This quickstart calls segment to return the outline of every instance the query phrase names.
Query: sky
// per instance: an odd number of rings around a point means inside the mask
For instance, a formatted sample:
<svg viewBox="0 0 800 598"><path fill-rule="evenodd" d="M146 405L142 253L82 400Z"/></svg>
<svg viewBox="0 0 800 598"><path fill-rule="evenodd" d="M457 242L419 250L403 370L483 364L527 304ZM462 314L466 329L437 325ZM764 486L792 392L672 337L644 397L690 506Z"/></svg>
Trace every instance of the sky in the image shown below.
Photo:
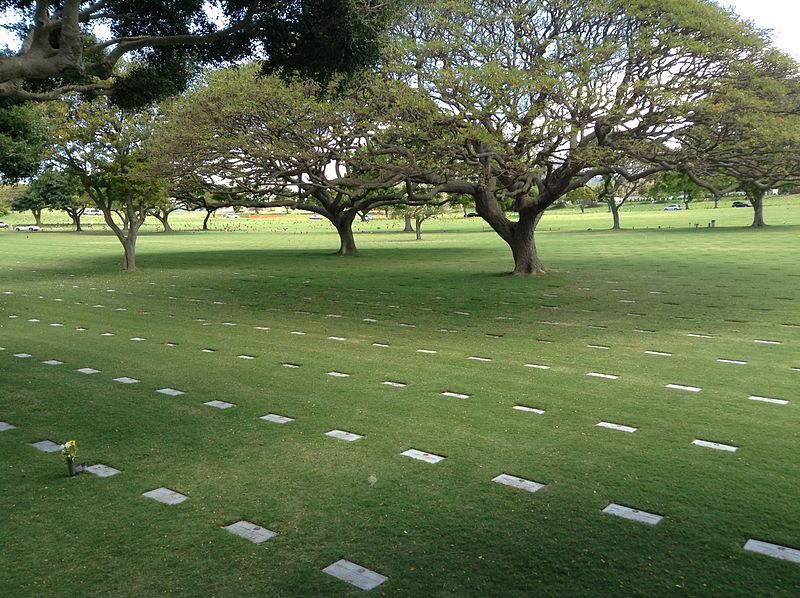
<svg viewBox="0 0 800 598"><path fill-rule="evenodd" d="M800 1L796 0L715 0L721 5L730 7L744 19L753 21L760 28L772 29L773 33L773 40L776 46L800 62ZM8 44L16 49L16 45L10 39L5 31L0 30L0 47Z"/></svg>
<svg viewBox="0 0 800 598"><path fill-rule="evenodd" d="M721 0L719 4L730 7L744 19L752 21L760 28L773 29L773 42L779 48L800 62L800 36L798 32L800 25L800 2L796 0Z"/></svg>

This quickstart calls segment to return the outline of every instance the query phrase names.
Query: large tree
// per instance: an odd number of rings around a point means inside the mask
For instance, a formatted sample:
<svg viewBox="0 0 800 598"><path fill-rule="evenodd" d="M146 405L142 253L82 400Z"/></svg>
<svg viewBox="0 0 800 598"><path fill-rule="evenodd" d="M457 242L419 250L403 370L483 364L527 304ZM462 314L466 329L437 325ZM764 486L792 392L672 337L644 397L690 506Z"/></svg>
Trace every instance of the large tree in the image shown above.
<svg viewBox="0 0 800 598"><path fill-rule="evenodd" d="M339 235L340 245L337 255L351 255L357 251L351 225L360 213L408 199L406 191L416 189L416 184L403 185L403 177L367 151L380 137L381 122L371 102L373 95L391 93L380 81L375 85L365 84L345 95L320 95L320 86L309 83L285 83L276 78L257 78L252 67L214 72L204 86L175 104L169 124L163 136L160 152L166 159L165 172L174 178L187 179L218 194L228 192L235 198L227 205L286 206L319 214L331 222ZM396 104L402 103L403 94L391 95ZM422 204L429 196L424 194L417 202Z"/></svg>
<svg viewBox="0 0 800 598"><path fill-rule="evenodd" d="M752 227L764 227L763 198L769 189L800 182L800 68L795 61L778 52L771 52L740 66L734 82L718 90L698 106L696 124L679 132L676 136L678 146L666 161L694 182L708 189L717 197L732 191L744 191L754 210Z"/></svg>
<svg viewBox="0 0 800 598"><path fill-rule="evenodd" d="M413 179L436 185L436 189L472 195L477 211L509 246L514 258L514 274L525 275L546 272L536 250L534 232L543 212L566 193L589 182L593 177L612 172L624 174L623 159L630 155L666 152L665 141L690 122L694 104L728 81L734 63L747 60L761 49L760 38L719 6L700 0L599 0L573 3L556 0L483 0L478 2L454 1L418 4L411 23L400 32L392 66L387 67L437 103L442 113L437 118L426 113L415 129L429 132L425 141L429 156L437 156L441 167L420 167ZM510 218L501 207L509 199L518 217ZM407 149L398 135L398 151ZM663 168L652 160L653 170Z"/></svg>
<svg viewBox="0 0 800 598"><path fill-rule="evenodd" d="M151 175L143 144L151 135L158 117L154 110L131 112L114 107L103 97L90 102L76 102L54 106L53 122L54 140L52 159L77 176L90 199L103 214L106 223L118 238L124 249L123 270L136 271L136 245L139 229L152 209L166 203L166 181Z"/></svg>
<svg viewBox="0 0 800 598"><path fill-rule="evenodd" d="M15 20L5 25L24 39L16 55L0 57L0 96L26 100L55 99L68 92L114 93L120 102L140 104L180 90L201 64L238 60L258 54L265 55L264 68L272 72L298 73L326 81L335 73L354 71L375 61L381 44L381 33L400 2L393 0L271 0L264 1L220 0L213 3L217 13L211 15L205 0L89 0L0 0L0 10ZM134 57L137 65L120 76L115 66L126 57Z"/></svg>

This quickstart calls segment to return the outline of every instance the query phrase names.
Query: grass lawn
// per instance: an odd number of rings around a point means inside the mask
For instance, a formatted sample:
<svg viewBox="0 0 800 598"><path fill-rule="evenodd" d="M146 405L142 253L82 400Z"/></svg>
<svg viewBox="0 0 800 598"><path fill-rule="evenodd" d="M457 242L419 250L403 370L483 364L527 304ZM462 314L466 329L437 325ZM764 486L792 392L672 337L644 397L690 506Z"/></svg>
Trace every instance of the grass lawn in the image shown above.
<svg viewBox="0 0 800 598"><path fill-rule="evenodd" d="M329 256L339 245L329 226L297 215L271 219L215 220L213 232L192 232L197 215L177 215L175 235L146 232L139 241L139 273L120 273L121 247L107 232L0 233L0 420L17 427L1 432L0 592L5 595L359 595L361 591L321 571L336 560L347 559L390 578L372 593L403 596L624 595L799 595L800 564L742 550L748 538L800 549L800 206L784 198L767 203L765 230L740 229L752 219L752 210L695 206L681 213L631 205L622 211L623 232L607 232L611 217L601 210L547 214L537 241L551 276L524 279L502 276L512 266L508 248L479 220L458 218L425 222L423 242L397 231L399 222L356 223L360 255L350 259ZM28 444L47 439L60 443L76 438L81 462L107 464L123 472L113 477L67 476L61 455L40 453ZM278 534L263 544L253 544L222 529L240 519L253 522ZM663 516L655 527L601 512L610 502ZM189 498L169 507L140 495L163 485ZM545 485L533 493L491 481L503 472ZM435 465L400 455L410 448L446 457ZM351 443L324 435L335 428L364 437ZM734 452L694 445L696 439L737 447ZM283 425L259 419L267 413L294 418ZM633 433L597 426L601 421L637 428ZM203 404L215 400L236 404L224 411ZM781 399L788 404L750 400L751 396ZM162 388L180 389L180 397L157 393ZM121 376L140 380L132 385L112 381ZM702 389L696 392L666 387L670 384Z"/></svg>

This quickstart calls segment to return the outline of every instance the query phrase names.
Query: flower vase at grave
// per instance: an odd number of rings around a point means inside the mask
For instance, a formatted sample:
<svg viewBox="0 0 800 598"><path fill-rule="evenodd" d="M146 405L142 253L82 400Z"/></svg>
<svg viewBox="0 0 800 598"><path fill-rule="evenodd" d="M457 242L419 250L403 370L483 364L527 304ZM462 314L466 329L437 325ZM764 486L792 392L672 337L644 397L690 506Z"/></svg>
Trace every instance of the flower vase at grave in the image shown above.
<svg viewBox="0 0 800 598"><path fill-rule="evenodd" d="M73 477L76 474L74 466L74 459L72 458L67 458L66 461L67 461L68 473L69 477Z"/></svg>

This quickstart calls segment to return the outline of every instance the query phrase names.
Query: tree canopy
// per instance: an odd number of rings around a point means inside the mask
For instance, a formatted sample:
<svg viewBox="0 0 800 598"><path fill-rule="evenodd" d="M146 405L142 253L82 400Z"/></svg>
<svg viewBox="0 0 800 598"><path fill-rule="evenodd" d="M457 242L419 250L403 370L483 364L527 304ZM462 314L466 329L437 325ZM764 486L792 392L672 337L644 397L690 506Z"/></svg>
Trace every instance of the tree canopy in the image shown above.
<svg viewBox="0 0 800 598"><path fill-rule="evenodd" d="M24 100L55 99L69 92L114 94L120 104L140 105L181 90L200 65L234 61L261 55L265 71L310 76L326 83L336 73L350 73L375 62L382 43L382 33L400 0L268 0L264 1L222 0L213 3L217 10L212 13L204 0L113 0L91 1L0 0L0 8L16 19L6 26L25 39L16 56L0 56L0 96ZM121 74L114 68L124 58L133 59L133 66Z"/></svg>

